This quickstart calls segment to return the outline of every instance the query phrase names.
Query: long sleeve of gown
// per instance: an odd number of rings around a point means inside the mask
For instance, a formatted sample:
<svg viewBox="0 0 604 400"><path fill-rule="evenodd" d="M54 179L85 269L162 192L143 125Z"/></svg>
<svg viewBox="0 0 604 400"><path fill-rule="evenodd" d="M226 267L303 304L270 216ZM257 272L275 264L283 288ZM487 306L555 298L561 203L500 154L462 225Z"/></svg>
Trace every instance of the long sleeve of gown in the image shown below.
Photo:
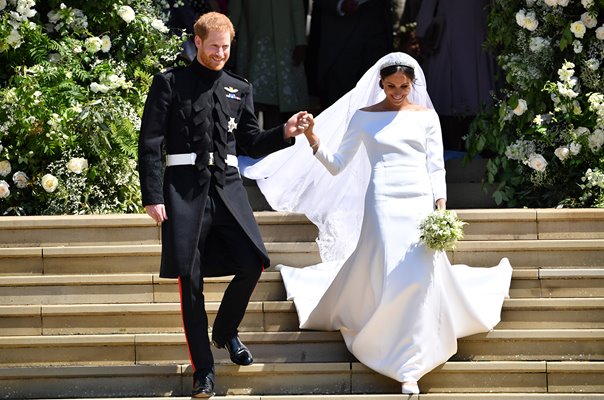
<svg viewBox="0 0 604 400"><path fill-rule="evenodd" d="M348 165L358 151L358 150L362 141L360 131L354 127L354 120L352 120L347 131L344 135L336 153L332 153L328 147L322 143L320 144L315 156L325 167L332 175L337 175Z"/></svg>
<svg viewBox="0 0 604 400"><path fill-rule="evenodd" d="M427 127L426 150L426 163L431 182L434 199L435 201L441 198L446 199L446 185L445 176L446 172L444 167L443 144L440 123L437 115L435 113L435 117L431 119L430 123Z"/></svg>

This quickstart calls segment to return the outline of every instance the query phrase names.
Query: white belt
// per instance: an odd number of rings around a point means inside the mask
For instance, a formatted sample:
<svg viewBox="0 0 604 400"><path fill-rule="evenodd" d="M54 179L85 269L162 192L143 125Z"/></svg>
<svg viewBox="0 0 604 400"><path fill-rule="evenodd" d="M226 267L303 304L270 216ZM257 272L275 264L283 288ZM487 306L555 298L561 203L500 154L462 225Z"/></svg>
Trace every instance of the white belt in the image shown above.
<svg viewBox="0 0 604 400"><path fill-rule="evenodd" d="M168 154L166 158L166 166L190 165L194 165L197 157L197 153L187 153L183 154ZM238 167L238 158L234 155L228 154L226 160L226 164L234 167ZM209 153L209 158L208 165L215 165L213 153Z"/></svg>

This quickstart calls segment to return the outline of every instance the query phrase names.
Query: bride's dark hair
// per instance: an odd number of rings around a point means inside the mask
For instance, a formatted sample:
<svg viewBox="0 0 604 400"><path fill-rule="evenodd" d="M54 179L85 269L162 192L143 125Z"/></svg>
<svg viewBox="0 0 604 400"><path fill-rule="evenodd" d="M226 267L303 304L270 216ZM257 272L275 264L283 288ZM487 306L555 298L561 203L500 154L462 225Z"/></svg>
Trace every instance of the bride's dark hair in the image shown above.
<svg viewBox="0 0 604 400"><path fill-rule="evenodd" d="M406 65L396 64L394 65L386 66L380 70L380 78L383 79L399 71L403 72L413 83L415 80L415 71L413 67Z"/></svg>

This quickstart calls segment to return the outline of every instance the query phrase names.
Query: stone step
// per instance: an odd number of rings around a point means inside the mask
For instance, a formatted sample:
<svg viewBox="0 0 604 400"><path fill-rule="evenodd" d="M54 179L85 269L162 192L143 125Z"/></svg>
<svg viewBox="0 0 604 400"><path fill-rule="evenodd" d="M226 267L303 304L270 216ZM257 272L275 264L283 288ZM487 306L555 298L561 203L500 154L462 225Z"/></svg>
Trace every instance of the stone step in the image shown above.
<svg viewBox="0 0 604 400"><path fill-rule="evenodd" d="M161 244L143 244L137 245L46 247L0 248L0 275L25 275L81 274L152 273L157 272L160 260ZM569 268L604 268L604 239L545 239L541 240L505 240L465 241L459 242L456 249L448 253L450 261L454 264L465 264L477 267L496 265L502 257L508 257L514 268L564 267ZM266 246L273 265L282 264L299 267L315 264L321 261L316 243L312 242L268 242Z"/></svg>
<svg viewBox="0 0 604 400"><path fill-rule="evenodd" d="M152 333L178 333L182 331L182 322L179 303L151 303L145 304L30 305L0 306L0 328L3 336L15 336L95 334ZM604 329L604 298L559 298L543 299L508 299L504 301L501 321L497 327L501 329ZM298 319L292 301L271 301L261 302L251 301L248 306L245 316L240 326L241 332L289 332L298 330ZM206 309L211 325L219 306L219 302L207 302Z"/></svg>
<svg viewBox="0 0 604 400"><path fill-rule="evenodd" d="M0 336L0 366L9 367L64 365L118 365L130 363L140 365L145 364L186 363L189 359L185 336L181 333L147 334L129 334L91 335L84 334L33 336ZM578 329L514 330L496 329L490 332L459 339L457 353L451 360L460 361L604 361L604 329ZM253 352L255 363L327 363L356 361L346 348L339 332L298 331L294 332L241 332L240 336ZM224 350L212 348L216 363L229 364L228 353Z"/></svg>
<svg viewBox="0 0 604 400"><path fill-rule="evenodd" d="M604 400L604 394L585 393L565 393L563 394L541 393L434 393L432 394L406 395L394 394L374 394L342 395L338 394L318 395L262 395L224 396L213 396L211 400ZM69 400L190 400L190 396L182 397L161 397L131 397L125 398L121 397L89 398L78 398ZM41 400L52 400L50 399L38 399Z"/></svg>
<svg viewBox="0 0 604 400"><path fill-rule="evenodd" d="M36 275L0 276L0 305L25 305L119 303L154 303L179 302L177 279L161 279L157 274L143 274L56 275ZM604 268L578 269L539 268L541 269L514 269L510 294L510 298L557 297L604 297ZM253 301L285 300L285 292L280 273L275 271L264 271L252 296ZM225 290L232 277L205 278L204 289L206 301L220 301Z"/></svg>
<svg viewBox="0 0 604 400"><path fill-rule="evenodd" d="M71 397L100 397L184 396L190 393L192 370L189 364L177 365L137 365L0 368L0 393L4 393L4 398L21 399ZM489 362L448 362L430 372L419 383L422 393L492 393L604 393L604 362L493 361ZM217 380L215 389L218 395L248 396L309 394L400 394L400 383L380 375L357 362L341 363L327 363L257 364L245 367L230 365L216 365Z"/></svg>
<svg viewBox="0 0 604 400"><path fill-rule="evenodd" d="M0 247L6 248L17 247L48 247L57 246L129 244L156 244L160 242L161 230L149 217L143 214L115 214L105 215L44 216L6 217L0 218ZM604 239L604 209L457 209L457 215L468 223L465 227L465 239L470 240L541 239ZM258 211L255 215L265 242L313 242L317 235L317 229L305 216L293 213L266 211Z"/></svg>

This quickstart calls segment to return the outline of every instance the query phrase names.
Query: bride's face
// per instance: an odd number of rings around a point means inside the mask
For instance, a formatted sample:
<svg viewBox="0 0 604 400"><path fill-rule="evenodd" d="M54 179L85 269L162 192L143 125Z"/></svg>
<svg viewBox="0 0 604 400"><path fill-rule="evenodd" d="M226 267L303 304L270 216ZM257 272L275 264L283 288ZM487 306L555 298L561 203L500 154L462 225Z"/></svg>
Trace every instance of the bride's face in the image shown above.
<svg viewBox="0 0 604 400"><path fill-rule="evenodd" d="M398 71L382 79L383 89L386 95L386 100L391 107L398 108L408 103L407 97L411 90L412 80L401 71Z"/></svg>

